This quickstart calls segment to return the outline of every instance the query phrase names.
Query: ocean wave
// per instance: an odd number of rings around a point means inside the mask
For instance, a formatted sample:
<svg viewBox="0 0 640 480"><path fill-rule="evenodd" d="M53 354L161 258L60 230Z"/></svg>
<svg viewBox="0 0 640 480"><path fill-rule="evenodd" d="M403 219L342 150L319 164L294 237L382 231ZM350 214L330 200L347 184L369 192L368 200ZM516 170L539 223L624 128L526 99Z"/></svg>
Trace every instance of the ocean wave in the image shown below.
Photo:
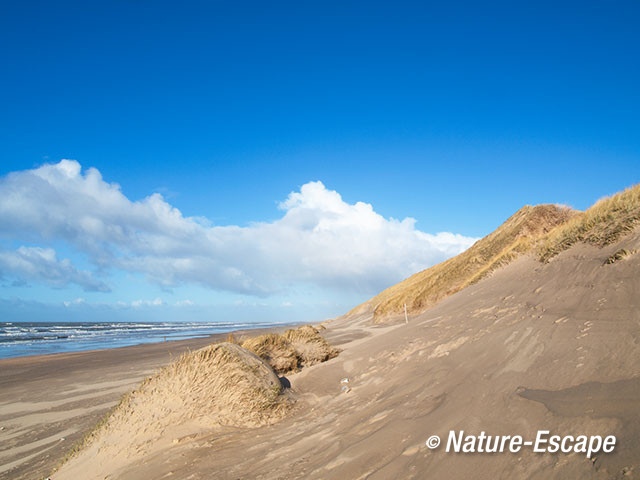
<svg viewBox="0 0 640 480"><path fill-rule="evenodd" d="M123 346L162 341L166 339L184 339L200 337L216 333L223 333L240 329L260 328L279 325L275 322L258 322L254 323L244 322L225 321L221 322L146 322L142 323L128 322L71 322L65 323L43 322L0 322L0 358L6 357L92 349L111 348Z"/></svg>

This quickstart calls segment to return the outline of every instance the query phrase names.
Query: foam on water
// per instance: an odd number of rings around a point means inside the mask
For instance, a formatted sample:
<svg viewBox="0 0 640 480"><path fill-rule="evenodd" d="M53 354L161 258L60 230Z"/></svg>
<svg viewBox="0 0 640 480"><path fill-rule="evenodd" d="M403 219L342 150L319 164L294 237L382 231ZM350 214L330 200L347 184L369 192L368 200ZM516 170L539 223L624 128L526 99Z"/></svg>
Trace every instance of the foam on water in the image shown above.
<svg viewBox="0 0 640 480"><path fill-rule="evenodd" d="M234 322L160 322L156 323L76 322L55 323L43 322L0 322L0 358L110 348L172 340L192 338L242 329L271 327L279 324L263 322L252 323Z"/></svg>

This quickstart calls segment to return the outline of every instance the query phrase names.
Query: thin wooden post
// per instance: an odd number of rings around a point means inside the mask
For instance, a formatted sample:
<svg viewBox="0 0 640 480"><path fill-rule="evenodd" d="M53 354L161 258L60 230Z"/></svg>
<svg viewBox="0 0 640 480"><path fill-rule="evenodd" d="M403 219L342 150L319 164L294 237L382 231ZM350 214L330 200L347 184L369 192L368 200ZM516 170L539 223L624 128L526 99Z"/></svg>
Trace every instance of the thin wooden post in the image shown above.
<svg viewBox="0 0 640 480"><path fill-rule="evenodd" d="M407 307L405 302L404 307L405 323L408 324Z"/></svg>

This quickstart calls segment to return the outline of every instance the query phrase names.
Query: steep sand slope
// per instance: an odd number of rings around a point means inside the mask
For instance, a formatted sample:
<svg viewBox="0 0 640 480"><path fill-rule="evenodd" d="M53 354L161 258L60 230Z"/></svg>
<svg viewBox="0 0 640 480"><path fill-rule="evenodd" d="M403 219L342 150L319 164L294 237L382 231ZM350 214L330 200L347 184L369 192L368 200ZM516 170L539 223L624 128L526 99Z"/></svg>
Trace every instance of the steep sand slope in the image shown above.
<svg viewBox="0 0 640 480"><path fill-rule="evenodd" d="M424 313L395 325L373 326L370 313L329 322L327 338L344 350L338 357L288 377L299 402L294 412L278 424L256 428L238 428L199 435L120 469L110 478L271 479L318 478L326 479L455 478L640 478L640 254L630 254L612 264L606 261L619 250L640 250L639 230L604 248L579 244L558 254L547 264L525 255L479 282L446 299ZM457 454L425 448L425 440L435 433L444 438L450 429L534 438L536 430L545 429L561 435L617 435L618 445L614 454L598 454L595 461L578 454L535 454L528 450L515 454ZM351 392L341 393L341 378L348 377ZM62 470L54 479L73 478ZM97 478L89 469L84 478Z"/></svg>

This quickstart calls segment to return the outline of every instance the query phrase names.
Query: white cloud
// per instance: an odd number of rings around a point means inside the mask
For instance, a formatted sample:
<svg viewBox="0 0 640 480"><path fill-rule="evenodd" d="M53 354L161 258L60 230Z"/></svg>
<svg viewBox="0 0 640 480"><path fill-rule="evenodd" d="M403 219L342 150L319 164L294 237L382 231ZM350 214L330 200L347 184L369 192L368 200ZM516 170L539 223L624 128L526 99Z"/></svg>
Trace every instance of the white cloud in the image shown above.
<svg viewBox="0 0 640 480"><path fill-rule="evenodd" d="M101 281L95 279L90 272L77 270L68 259L57 260L56 252L50 248L30 247L22 246L14 251L0 251L0 274L14 276L21 280L36 281L42 282L57 288L64 287L72 283L79 285L86 291L109 291L109 287Z"/></svg>
<svg viewBox="0 0 640 480"><path fill-rule="evenodd" d="M71 301L64 301L63 303L65 307L69 307L75 305L79 305L84 304L86 303L84 299L82 298L77 298Z"/></svg>
<svg viewBox="0 0 640 480"><path fill-rule="evenodd" d="M163 306L166 303L160 298L156 298L153 300L143 300L141 299L131 302L131 306L135 308L139 308L144 306L151 307Z"/></svg>
<svg viewBox="0 0 640 480"><path fill-rule="evenodd" d="M184 299L186 300L181 300L176 302L175 305L179 307L191 306L195 305L193 301L189 299Z"/></svg>
<svg viewBox="0 0 640 480"><path fill-rule="evenodd" d="M65 159L57 164L48 164L36 169L14 172L0 180L0 233L1 237L45 243L62 240L86 254L97 269L112 268L146 274L149 279L162 285L199 284L215 289L258 295L264 295L304 283L339 289L352 289L372 293L417 271L458 253L469 247L476 239L452 233L429 234L416 229L414 219L399 220L381 217L368 203L347 204L337 192L329 190L320 182L308 182L279 205L284 214L277 221L255 223L248 226L210 226L205 220L184 216L158 193L137 201L128 200L117 184L104 182L98 170L91 168L83 172L79 162ZM71 268L57 282L80 283L78 275L89 275ZM85 289L91 283L84 280Z"/></svg>

